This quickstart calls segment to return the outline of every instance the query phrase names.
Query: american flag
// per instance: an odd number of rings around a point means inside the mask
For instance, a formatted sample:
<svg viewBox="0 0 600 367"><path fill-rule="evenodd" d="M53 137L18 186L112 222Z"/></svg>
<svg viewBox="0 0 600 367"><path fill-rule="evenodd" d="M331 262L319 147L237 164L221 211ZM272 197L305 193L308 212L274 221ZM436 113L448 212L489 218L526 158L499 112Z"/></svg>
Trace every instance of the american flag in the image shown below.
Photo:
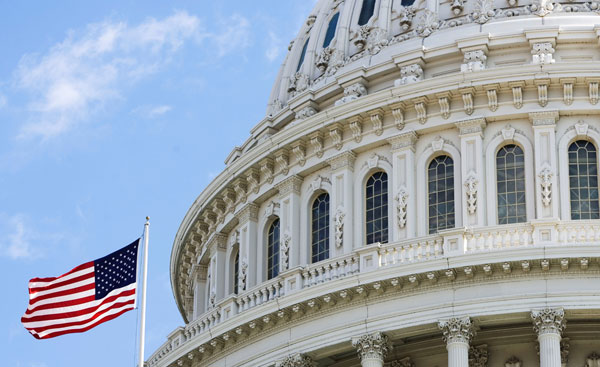
<svg viewBox="0 0 600 367"><path fill-rule="evenodd" d="M140 240L139 238L127 246L99 259L85 263L58 277L46 278L34 278L29 281L29 304L21 321L25 328L37 339L46 339L69 333L77 333L86 331L106 321L113 319L126 312L135 308L136 304L136 280L138 251Z"/></svg>

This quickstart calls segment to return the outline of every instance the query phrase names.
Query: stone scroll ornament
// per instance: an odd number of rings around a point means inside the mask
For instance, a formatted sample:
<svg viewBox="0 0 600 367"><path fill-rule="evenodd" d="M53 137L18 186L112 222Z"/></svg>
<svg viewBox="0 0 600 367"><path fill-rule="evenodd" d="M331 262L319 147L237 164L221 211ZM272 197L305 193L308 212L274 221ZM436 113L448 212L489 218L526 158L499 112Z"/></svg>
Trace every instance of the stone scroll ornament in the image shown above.
<svg viewBox="0 0 600 367"><path fill-rule="evenodd" d="M239 287L240 291L244 291L246 289L247 271L248 267L247 260L245 259L241 262L239 278Z"/></svg>
<svg viewBox="0 0 600 367"><path fill-rule="evenodd" d="M337 211L335 217L335 239L336 247L339 248L343 246L343 238L344 222L345 214L343 210L344 209L340 207Z"/></svg>
<svg viewBox="0 0 600 367"><path fill-rule="evenodd" d="M285 234L284 234L282 243L281 248L281 260L282 270L286 271L289 267L289 252L290 248L291 236L287 233Z"/></svg>
<svg viewBox="0 0 600 367"><path fill-rule="evenodd" d="M398 225L400 229L405 228L407 221L407 216L408 194L407 190L403 187L401 187L398 194L396 197L397 211Z"/></svg>
<svg viewBox="0 0 600 367"><path fill-rule="evenodd" d="M552 180L553 174L549 167L545 166L540 172L538 176L540 179L541 190L542 200L543 205L547 207L551 204L552 198Z"/></svg>
<svg viewBox="0 0 600 367"><path fill-rule="evenodd" d="M467 207L469 214L475 214L477 207L477 201L478 181L473 173L466 179L465 183L466 191Z"/></svg>

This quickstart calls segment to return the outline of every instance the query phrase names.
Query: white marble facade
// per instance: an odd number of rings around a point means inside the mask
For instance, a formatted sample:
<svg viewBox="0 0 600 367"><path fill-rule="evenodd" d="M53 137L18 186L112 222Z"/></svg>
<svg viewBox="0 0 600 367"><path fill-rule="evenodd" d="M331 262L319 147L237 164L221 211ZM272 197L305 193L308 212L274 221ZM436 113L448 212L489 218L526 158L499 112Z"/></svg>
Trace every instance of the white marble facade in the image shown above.
<svg viewBox="0 0 600 367"><path fill-rule="evenodd" d="M420 1L376 0L368 22L361 14L370 0L320 0L295 40L276 81L265 119L254 127L248 140L227 157L226 168L200 195L186 215L175 238L170 270L173 292L184 322L146 362L149 367L246 366L543 366L600 367L600 226L598 202L598 150L600 146L600 111L597 104L600 79L600 3L576 1L486 0ZM385 202L378 201L378 209L369 211L368 188L374 177L386 177ZM314 237L313 204L327 195L327 204L322 235ZM519 179L506 179L500 169L516 169L502 157L504 153L518 155ZM432 167L446 167L443 190L432 184ZM268 246L275 238L279 244L274 268ZM313 244L317 237L329 247L315 255ZM448 206L432 206L432 202L448 201ZM326 40L330 23L337 25Z"/></svg>

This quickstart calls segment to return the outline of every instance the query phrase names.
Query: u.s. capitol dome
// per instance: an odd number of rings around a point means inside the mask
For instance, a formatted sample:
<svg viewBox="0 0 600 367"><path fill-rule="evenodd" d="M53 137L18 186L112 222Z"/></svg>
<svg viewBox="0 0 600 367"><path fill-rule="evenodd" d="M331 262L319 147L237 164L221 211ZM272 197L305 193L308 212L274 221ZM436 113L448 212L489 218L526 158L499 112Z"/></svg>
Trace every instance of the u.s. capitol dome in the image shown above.
<svg viewBox="0 0 600 367"><path fill-rule="evenodd" d="M402 367L413 366L600 367L600 215L598 174L600 139L600 1L506 0L320 0L294 40L272 90L266 117L253 128L246 142L232 151L221 174L202 192L186 214L174 241L170 267L173 292L184 322L147 361L149 367L325 366Z"/></svg>

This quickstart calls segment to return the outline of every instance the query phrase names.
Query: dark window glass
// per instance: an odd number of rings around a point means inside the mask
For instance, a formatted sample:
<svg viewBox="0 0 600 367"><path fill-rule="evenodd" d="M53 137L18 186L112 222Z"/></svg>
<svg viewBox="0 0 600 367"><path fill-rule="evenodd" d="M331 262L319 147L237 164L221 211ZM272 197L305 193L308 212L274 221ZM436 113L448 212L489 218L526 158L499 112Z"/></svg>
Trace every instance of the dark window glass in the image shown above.
<svg viewBox="0 0 600 367"><path fill-rule="evenodd" d="M435 233L440 230L455 227L454 194L454 169L453 160L448 156L438 156L430 164L428 170L428 221L429 233Z"/></svg>
<svg viewBox="0 0 600 367"><path fill-rule="evenodd" d="M234 271L233 278L234 284L234 293L238 294L239 292L239 250L238 250L234 259Z"/></svg>
<svg viewBox="0 0 600 367"><path fill-rule="evenodd" d="M591 143L584 140L580 140L571 144L568 150L570 191L571 215L571 219L597 219L600 217L598 197L597 158L596 147Z"/></svg>
<svg viewBox="0 0 600 367"><path fill-rule="evenodd" d="M325 48L329 46L335 35L338 21L339 17L339 13L338 11L331 19L328 26L324 42L323 44L323 48Z"/></svg>
<svg viewBox="0 0 600 367"><path fill-rule="evenodd" d="M368 179L366 186L366 234L367 244L378 243L388 243L388 178L386 172L377 172Z"/></svg>
<svg viewBox="0 0 600 367"><path fill-rule="evenodd" d="M308 45L310 38L308 38L305 43L302 50L300 58L298 64L296 72L298 72L300 69L304 61L307 50Z"/></svg>
<svg viewBox="0 0 600 367"><path fill-rule="evenodd" d="M373 16L376 2L376 0L363 0L362 6L359 18L358 25L361 26L367 24L371 17Z"/></svg>
<svg viewBox="0 0 600 367"><path fill-rule="evenodd" d="M329 194L323 193L316 198L312 206L312 262L314 263L329 258L329 211L330 199Z"/></svg>
<svg viewBox="0 0 600 367"><path fill-rule="evenodd" d="M499 150L497 154L496 161L498 213L498 224L505 224L526 222L525 177L525 167L523 150L519 146L513 145L506 145Z"/></svg>
<svg viewBox="0 0 600 367"><path fill-rule="evenodd" d="M401 0L401 5L405 7L410 6L414 4L415 0Z"/></svg>
<svg viewBox="0 0 600 367"><path fill-rule="evenodd" d="M276 219L271 225L268 230L267 243L267 278L271 279L275 277L279 274L279 265L280 235L280 220Z"/></svg>

